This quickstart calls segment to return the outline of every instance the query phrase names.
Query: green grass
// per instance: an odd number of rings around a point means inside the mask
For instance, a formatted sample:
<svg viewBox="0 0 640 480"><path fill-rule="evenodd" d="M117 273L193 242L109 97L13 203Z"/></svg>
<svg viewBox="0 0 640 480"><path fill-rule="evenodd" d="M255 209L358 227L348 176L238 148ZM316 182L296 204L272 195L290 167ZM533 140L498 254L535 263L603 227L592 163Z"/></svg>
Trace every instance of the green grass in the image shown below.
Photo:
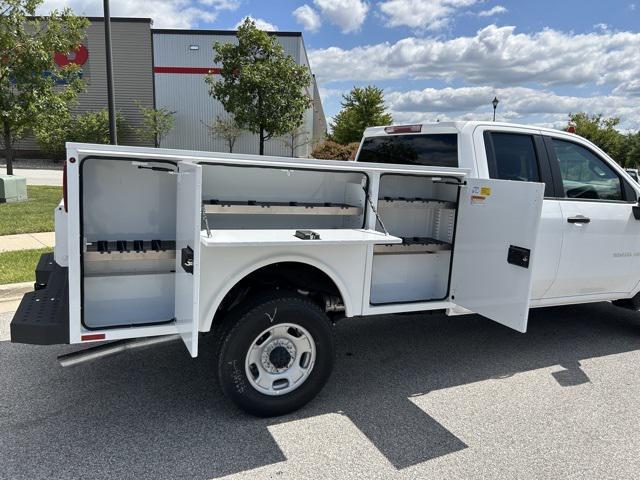
<svg viewBox="0 0 640 480"><path fill-rule="evenodd" d="M40 257L43 253L50 252L51 248L43 248L41 249L25 250L6 252L0 253L0 284L7 284L31 281L35 281L35 268Z"/></svg>
<svg viewBox="0 0 640 480"><path fill-rule="evenodd" d="M59 203L62 197L62 188L55 186L28 186L28 200L24 202L0 204L0 236L5 235L25 233L49 232L54 230L54 209Z"/></svg>

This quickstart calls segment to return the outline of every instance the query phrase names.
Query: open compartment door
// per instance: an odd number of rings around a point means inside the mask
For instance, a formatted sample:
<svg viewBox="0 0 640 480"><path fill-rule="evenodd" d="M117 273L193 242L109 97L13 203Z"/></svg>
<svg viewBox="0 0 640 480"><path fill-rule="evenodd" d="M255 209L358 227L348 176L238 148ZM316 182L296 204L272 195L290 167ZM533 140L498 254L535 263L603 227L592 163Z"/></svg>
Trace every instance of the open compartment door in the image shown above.
<svg viewBox="0 0 640 480"><path fill-rule="evenodd" d="M198 352L199 279L200 273L201 193L201 166L192 164L180 163L178 169L177 181L176 248L175 281L175 315L177 329L192 357L196 357Z"/></svg>
<svg viewBox="0 0 640 480"><path fill-rule="evenodd" d="M544 184L527 182L477 179L469 179L461 186L453 254L450 298L453 303L521 332L526 332L531 291L533 259L540 220L544 188Z"/></svg>

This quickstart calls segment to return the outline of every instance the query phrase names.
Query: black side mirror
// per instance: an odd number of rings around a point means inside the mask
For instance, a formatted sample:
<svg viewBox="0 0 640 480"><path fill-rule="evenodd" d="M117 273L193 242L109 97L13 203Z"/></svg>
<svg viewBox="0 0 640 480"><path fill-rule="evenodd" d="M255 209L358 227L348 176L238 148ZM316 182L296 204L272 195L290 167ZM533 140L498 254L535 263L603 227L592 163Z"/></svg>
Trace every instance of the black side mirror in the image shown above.
<svg viewBox="0 0 640 480"><path fill-rule="evenodd" d="M638 204L633 206L632 208L634 217L636 220L640 220L640 198L638 201Z"/></svg>

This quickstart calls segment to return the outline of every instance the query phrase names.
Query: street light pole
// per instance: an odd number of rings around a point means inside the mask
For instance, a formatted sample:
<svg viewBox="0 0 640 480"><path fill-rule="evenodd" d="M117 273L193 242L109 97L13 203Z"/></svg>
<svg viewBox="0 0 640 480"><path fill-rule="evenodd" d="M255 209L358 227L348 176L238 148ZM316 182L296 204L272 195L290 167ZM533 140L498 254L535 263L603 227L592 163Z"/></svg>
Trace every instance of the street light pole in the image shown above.
<svg viewBox="0 0 640 480"><path fill-rule="evenodd" d="M111 29L109 5L109 0L103 0L103 6L105 41L106 64L107 82L108 111L109 121L110 144L117 145L117 134L114 90L112 58Z"/></svg>
<svg viewBox="0 0 640 480"><path fill-rule="evenodd" d="M492 99L493 111L493 122L495 122L496 116L496 111L499 101L495 95L493 101Z"/></svg>

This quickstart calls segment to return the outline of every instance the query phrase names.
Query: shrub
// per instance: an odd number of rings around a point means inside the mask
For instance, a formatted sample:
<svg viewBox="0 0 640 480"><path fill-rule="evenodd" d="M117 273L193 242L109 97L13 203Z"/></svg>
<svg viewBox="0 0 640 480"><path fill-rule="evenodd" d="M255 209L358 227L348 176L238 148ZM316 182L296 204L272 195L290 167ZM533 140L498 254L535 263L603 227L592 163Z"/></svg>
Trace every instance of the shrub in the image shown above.
<svg viewBox="0 0 640 480"><path fill-rule="evenodd" d="M107 109L73 115L69 111L53 116L42 117L34 131L41 151L55 160L63 159L65 155L65 142L73 142L106 144L110 143L109 130L109 119ZM120 138L124 132L124 118L117 112L116 117L117 132Z"/></svg>
<svg viewBox="0 0 640 480"><path fill-rule="evenodd" d="M316 146L313 150L311 156L317 159L340 160L353 160L360 144L356 142L345 145L329 140L327 140Z"/></svg>

